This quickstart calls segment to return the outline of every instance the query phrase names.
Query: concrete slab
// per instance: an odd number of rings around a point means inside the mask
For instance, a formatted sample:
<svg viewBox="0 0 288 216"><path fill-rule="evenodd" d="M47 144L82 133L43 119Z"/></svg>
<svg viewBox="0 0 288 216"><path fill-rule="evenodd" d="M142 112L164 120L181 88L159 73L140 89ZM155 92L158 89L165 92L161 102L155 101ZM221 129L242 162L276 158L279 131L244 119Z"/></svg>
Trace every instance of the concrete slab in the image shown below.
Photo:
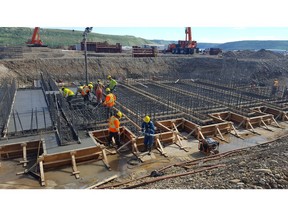
<svg viewBox="0 0 288 216"><path fill-rule="evenodd" d="M44 95L41 89L27 89L23 90L21 89L16 92L15 101L12 108L12 111L14 110L14 115L11 111L11 113L8 125L8 134L23 131L39 129L46 129L52 127L52 123L50 115L45 99ZM19 119L18 117L19 114ZM32 126L31 124L32 121Z"/></svg>

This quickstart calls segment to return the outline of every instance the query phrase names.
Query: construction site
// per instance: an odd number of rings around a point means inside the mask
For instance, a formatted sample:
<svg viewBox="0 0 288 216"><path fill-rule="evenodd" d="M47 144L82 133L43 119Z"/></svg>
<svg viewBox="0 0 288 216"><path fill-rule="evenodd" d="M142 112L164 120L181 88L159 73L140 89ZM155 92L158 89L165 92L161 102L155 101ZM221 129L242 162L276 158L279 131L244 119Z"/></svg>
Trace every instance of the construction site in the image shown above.
<svg viewBox="0 0 288 216"><path fill-rule="evenodd" d="M227 180L226 185L216 186L211 183L207 188L288 188L287 162L288 147L282 139L283 146L276 142L287 135L288 109L288 98L286 94L288 67L288 60L286 56L265 50L251 51L224 52L219 55L203 56L196 52L192 55L183 55L179 50L173 54L155 54L155 48L149 57L146 52L133 51L129 54L104 52L100 55L89 55L86 66L83 51L50 49L47 47L31 47L23 49L4 49L0 53L4 57L0 62L0 76L1 80L0 97L1 114L0 119L1 130L0 151L0 188L72 188L76 189L127 188L206 188L191 180L195 173L210 174L214 172L223 173L226 165L222 163L210 164L208 162L225 159L229 165L236 165L235 172L239 173L239 163L244 163L245 153L254 153L256 148L264 149L275 141L280 150L275 157L283 159L274 163L282 167L275 174L271 167L252 167L262 178L254 183L236 178ZM120 132L121 148L108 146L109 129L106 107L96 102L95 96L92 92L89 103L84 103L81 94L74 96L70 105L60 90L66 86L76 93L79 85L88 81L96 84L99 78L107 85L107 75L112 76L117 82L115 93L117 99L112 113L122 112ZM144 151L144 136L141 131L142 119L148 114L156 127L151 155ZM186 175L192 183L175 184L169 182L160 186L151 183L174 178ZM206 142L209 148L217 142L217 151L204 151L201 145ZM260 182L265 176L277 180ZM273 92L273 86L277 78L277 89ZM175 174L179 168L185 169L179 174ZM235 159L238 155L242 155L240 162ZM165 171L174 167L172 174ZM232 154L234 159L229 161ZM189 49L186 54L191 53Z"/></svg>

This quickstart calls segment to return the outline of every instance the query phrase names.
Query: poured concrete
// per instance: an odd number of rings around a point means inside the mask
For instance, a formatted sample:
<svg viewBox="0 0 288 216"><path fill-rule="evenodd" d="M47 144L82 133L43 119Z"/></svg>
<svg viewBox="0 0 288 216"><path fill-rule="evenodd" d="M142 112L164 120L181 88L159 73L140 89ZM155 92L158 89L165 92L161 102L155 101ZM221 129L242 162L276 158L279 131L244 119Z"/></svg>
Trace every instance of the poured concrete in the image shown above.
<svg viewBox="0 0 288 216"><path fill-rule="evenodd" d="M49 112L45 99L44 95L41 89L29 89L25 90L17 90L15 98L15 102L14 102L9 120L8 129L8 133L13 133L21 131L35 130L46 129L52 126L51 118ZM14 114L12 113L14 109ZM33 118L32 116L33 113ZM19 114L19 119L18 117Z"/></svg>

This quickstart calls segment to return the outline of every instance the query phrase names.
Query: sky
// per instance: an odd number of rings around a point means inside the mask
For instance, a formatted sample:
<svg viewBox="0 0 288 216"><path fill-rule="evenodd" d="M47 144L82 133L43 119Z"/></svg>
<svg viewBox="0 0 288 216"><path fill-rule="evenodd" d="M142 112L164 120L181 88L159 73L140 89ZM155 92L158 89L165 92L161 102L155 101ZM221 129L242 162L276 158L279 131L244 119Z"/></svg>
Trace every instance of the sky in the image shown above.
<svg viewBox="0 0 288 216"><path fill-rule="evenodd" d="M82 2L71 0L52 0L44 4L34 4L38 1L28 0L22 1L11 0L1 3L1 9L0 18L1 22L0 26L30 27L39 26L42 28L57 28L74 29L82 31L88 26L93 26L93 32L104 34L121 35L130 35L147 39L159 39L176 41L185 39L184 27L192 27L192 38L198 42L222 43L226 42L244 40L288 40L288 29L286 0L261 1L257 0L236 0L232 1L224 0L193 0L164 1L147 0L143 1L127 0L110 0L100 1L86 0ZM8 9L13 7L13 13Z"/></svg>

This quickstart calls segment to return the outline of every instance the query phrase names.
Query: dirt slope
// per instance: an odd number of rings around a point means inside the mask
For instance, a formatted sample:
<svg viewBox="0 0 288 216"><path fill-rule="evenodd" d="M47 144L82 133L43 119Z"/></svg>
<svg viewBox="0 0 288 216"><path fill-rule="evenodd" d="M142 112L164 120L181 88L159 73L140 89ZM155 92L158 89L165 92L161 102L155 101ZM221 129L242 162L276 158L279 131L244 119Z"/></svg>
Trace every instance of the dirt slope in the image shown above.
<svg viewBox="0 0 288 216"><path fill-rule="evenodd" d="M271 51L252 52L244 53L228 54L221 57L197 55L190 56L180 55L180 56L160 54L157 58L132 58L129 54L123 55L106 55L90 56L88 59L88 79L95 80L99 78L104 78L109 74L119 79L132 78L149 78L156 77L166 79L191 78L203 78L223 82L234 82L249 83L253 79L259 82L270 83L270 80L276 77L285 77L288 73L288 61L286 57L282 57L269 53ZM31 84L34 79L39 79L39 73L47 71L57 79L70 81L79 80L85 80L84 58L81 53L71 54L62 53L58 50L50 53L46 51L38 54L33 53L25 55L25 59L3 60L0 61L0 77L8 76L17 78L20 84ZM286 78L281 81L286 82Z"/></svg>

